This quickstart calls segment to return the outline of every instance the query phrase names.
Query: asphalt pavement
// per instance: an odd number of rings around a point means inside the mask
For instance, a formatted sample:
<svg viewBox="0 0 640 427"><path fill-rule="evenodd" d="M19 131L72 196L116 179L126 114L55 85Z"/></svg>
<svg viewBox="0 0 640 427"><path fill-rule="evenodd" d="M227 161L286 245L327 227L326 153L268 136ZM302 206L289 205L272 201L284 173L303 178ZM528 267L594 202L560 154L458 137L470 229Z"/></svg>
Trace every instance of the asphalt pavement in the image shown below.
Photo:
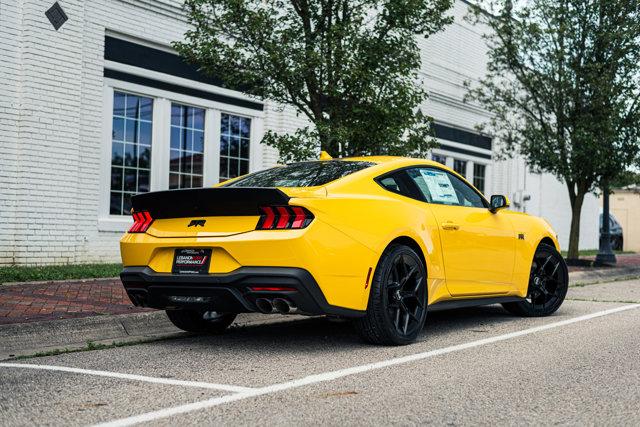
<svg viewBox="0 0 640 427"><path fill-rule="evenodd" d="M417 344L401 347L376 347L360 342L348 323L318 318L271 318L269 323L254 323L233 327L225 336L182 336L132 346L0 362L0 425L89 425L99 423L165 425L301 425L442 424L459 425L640 425L640 279L571 288L566 302L556 314L547 318L520 318L509 315L499 305L431 314Z"/></svg>

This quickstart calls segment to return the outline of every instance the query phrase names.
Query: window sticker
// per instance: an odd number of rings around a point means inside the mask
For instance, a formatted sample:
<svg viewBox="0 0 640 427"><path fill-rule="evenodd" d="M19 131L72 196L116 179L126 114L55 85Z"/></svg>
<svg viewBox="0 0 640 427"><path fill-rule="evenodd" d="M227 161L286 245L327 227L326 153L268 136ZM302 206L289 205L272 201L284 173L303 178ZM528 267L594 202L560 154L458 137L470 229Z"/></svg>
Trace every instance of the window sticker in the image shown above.
<svg viewBox="0 0 640 427"><path fill-rule="evenodd" d="M455 204L459 204L459 200L447 173L439 171L427 169L420 169L420 172L431 193L433 203Z"/></svg>

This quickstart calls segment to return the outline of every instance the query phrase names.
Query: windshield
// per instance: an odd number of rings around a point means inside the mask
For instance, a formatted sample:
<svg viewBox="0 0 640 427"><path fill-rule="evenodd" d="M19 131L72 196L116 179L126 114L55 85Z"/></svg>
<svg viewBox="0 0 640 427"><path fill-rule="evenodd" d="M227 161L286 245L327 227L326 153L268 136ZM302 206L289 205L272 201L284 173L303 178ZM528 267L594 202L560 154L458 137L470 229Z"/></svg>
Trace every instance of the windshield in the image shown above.
<svg viewBox="0 0 640 427"><path fill-rule="evenodd" d="M327 183L374 165L374 163L361 161L352 161L330 160L328 161L314 161L295 163L283 166L277 167L253 173L223 186L226 187L307 187L323 185Z"/></svg>

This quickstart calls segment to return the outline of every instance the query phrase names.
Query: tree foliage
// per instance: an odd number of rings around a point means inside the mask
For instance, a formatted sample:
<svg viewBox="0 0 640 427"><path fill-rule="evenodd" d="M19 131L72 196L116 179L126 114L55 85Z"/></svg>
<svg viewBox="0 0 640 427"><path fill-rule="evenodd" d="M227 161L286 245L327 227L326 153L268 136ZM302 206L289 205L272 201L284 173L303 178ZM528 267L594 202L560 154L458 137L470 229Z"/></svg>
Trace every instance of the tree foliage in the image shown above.
<svg viewBox="0 0 640 427"><path fill-rule="evenodd" d="M491 16L476 8L471 20L484 22L492 30L486 37L489 47L489 58L486 76L476 85L471 86L467 99L477 101L495 115L486 126L503 142L503 154L521 153L534 171L551 173L566 183L572 208L572 218L568 256L577 258L581 208L586 194L616 177L638 160L640 121L640 3L634 0L532 0L519 2L490 0L487 7L496 15Z"/></svg>
<svg viewBox="0 0 640 427"><path fill-rule="evenodd" d="M614 190L630 186L640 186L640 173L636 172L632 170L626 170L609 182L610 187Z"/></svg>
<svg viewBox="0 0 640 427"><path fill-rule="evenodd" d="M453 0L186 0L185 5L192 28L186 34L185 41L173 44L182 55L205 71L218 77L231 87L241 87L244 92L285 105L290 105L310 120L310 126L288 135L266 134L264 142L278 148L284 161L307 158L317 152L319 147L335 155L396 154L424 153L432 144L430 121L418 108L427 95L419 83L418 72L421 61L416 35L427 37L451 21L445 14Z"/></svg>

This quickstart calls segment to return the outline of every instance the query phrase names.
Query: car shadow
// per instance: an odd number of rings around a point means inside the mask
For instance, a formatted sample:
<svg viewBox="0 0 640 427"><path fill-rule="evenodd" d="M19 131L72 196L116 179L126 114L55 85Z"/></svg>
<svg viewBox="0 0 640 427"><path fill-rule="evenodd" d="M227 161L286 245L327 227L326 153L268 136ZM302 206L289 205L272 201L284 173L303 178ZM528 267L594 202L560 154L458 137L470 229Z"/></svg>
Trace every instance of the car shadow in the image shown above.
<svg viewBox="0 0 640 427"><path fill-rule="evenodd" d="M175 340L191 347L217 347L251 353L268 351L270 354L299 352L307 354L311 352L342 351L353 349L371 347L371 344L361 341L350 321L319 317L297 318L267 323L235 324L222 335L191 335ZM459 331L488 332L498 324L517 322L520 318L511 315L498 305L441 311L429 313L426 325L416 341L427 342Z"/></svg>

